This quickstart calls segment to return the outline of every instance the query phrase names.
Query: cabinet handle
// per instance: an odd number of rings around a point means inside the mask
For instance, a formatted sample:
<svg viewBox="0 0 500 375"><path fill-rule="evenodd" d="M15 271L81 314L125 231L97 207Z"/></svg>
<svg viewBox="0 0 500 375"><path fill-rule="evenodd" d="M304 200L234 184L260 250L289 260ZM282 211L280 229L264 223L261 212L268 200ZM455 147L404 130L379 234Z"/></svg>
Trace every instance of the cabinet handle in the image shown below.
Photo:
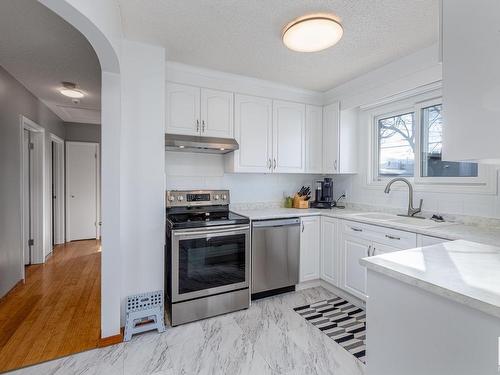
<svg viewBox="0 0 500 375"><path fill-rule="evenodd" d="M204 134L205 130L205 122L206 121L202 120L202 131Z"/></svg>
<svg viewBox="0 0 500 375"><path fill-rule="evenodd" d="M374 246L372 249L371 255L374 256L375 254L376 249Z"/></svg>
<svg viewBox="0 0 500 375"><path fill-rule="evenodd" d="M337 160L335 160L334 163L334 170L337 171Z"/></svg>
<svg viewBox="0 0 500 375"><path fill-rule="evenodd" d="M196 132L199 132L200 130L200 124L199 120L196 120Z"/></svg>
<svg viewBox="0 0 500 375"><path fill-rule="evenodd" d="M274 169L276 169L276 163L277 165L276 160L274 157L273 161L274 159Z"/></svg>
<svg viewBox="0 0 500 375"><path fill-rule="evenodd" d="M351 231L352 230L356 232L362 232L363 230L359 228L353 227L351 227Z"/></svg>
<svg viewBox="0 0 500 375"><path fill-rule="evenodd" d="M302 223L302 232L304 232L304 224L302 221L301 225Z"/></svg>
<svg viewBox="0 0 500 375"><path fill-rule="evenodd" d="M386 233L385 237L389 239L397 240L401 240L401 238L399 237L394 236L390 235L387 235Z"/></svg>
<svg viewBox="0 0 500 375"><path fill-rule="evenodd" d="M370 251L372 246L370 244L367 250L367 255L369 258L370 254Z"/></svg>
<svg viewBox="0 0 500 375"><path fill-rule="evenodd" d="M268 169L271 169L272 167L272 162L270 157L268 160Z"/></svg>

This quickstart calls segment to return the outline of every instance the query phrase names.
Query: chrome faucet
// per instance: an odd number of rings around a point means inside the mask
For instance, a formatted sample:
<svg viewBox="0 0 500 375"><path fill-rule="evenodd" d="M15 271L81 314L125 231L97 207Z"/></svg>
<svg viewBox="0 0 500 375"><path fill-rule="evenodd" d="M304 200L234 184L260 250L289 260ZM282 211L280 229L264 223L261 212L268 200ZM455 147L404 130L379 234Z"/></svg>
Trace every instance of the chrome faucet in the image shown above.
<svg viewBox="0 0 500 375"><path fill-rule="evenodd" d="M416 214L421 212L423 201L423 199L420 199L419 206L418 208L414 208L413 205L413 187L409 181L407 179L399 177L400 178L395 178L389 181L385 188L384 192L389 195L390 189L392 184L399 181L403 182L407 184L409 189L409 193L408 210L407 215L400 215L398 216L403 216L420 218L422 217L416 216L415 217Z"/></svg>

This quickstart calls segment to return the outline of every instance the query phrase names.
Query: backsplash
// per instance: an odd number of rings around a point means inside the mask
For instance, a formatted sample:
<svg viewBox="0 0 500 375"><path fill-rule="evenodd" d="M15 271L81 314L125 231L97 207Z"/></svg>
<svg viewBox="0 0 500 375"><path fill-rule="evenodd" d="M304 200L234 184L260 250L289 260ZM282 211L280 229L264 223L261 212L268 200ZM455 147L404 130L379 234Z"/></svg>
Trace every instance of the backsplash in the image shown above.
<svg viewBox="0 0 500 375"><path fill-rule="evenodd" d="M224 173L223 155L174 152L166 152L166 190L185 189L226 189L230 190L232 204L248 207L258 204L259 208L263 206L280 207L283 203L284 196L293 194L304 185L308 185L312 187L315 180L322 178L322 175L302 174L252 174L240 173L236 174Z"/></svg>

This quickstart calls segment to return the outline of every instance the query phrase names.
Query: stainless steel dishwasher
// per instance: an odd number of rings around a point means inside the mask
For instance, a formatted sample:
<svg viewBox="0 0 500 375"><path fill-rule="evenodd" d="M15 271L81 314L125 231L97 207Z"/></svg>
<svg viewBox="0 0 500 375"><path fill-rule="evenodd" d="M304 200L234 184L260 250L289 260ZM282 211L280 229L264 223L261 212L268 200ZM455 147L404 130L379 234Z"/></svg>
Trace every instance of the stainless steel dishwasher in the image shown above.
<svg viewBox="0 0 500 375"><path fill-rule="evenodd" d="M279 219L256 221L252 222L252 269L251 292L254 298L268 294L273 294L271 291L279 292L294 289L299 280L300 234L300 218L292 218L290 219Z"/></svg>

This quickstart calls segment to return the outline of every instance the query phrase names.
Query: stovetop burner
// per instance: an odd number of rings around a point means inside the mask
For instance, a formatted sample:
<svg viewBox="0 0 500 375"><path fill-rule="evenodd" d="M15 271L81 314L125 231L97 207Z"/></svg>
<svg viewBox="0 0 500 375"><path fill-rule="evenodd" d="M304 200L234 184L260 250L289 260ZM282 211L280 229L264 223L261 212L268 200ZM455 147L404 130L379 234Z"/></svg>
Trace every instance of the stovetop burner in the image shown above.
<svg viewBox="0 0 500 375"><path fill-rule="evenodd" d="M191 228L207 226L227 225L238 224L248 224L250 219L226 210L223 211L216 212L210 211L204 211L177 213L167 213L167 219L173 228Z"/></svg>

